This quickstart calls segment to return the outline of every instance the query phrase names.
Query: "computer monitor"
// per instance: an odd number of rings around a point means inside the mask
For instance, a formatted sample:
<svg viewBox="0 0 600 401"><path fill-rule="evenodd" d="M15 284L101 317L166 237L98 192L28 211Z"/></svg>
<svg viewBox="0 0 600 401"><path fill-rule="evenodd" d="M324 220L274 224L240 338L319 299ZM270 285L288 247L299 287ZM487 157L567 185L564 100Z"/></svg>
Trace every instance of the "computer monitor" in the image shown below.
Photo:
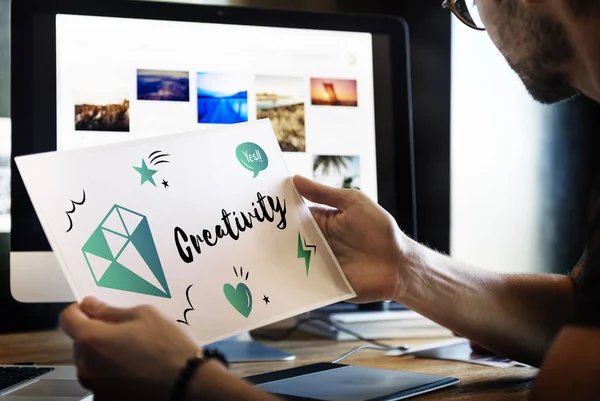
<svg viewBox="0 0 600 401"><path fill-rule="evenodd" d="M397 18L321 14L136 1L20 0L11 2L11 101L13 157L22 155L185 131L270 117L291 173L302 174L336 187L358 188L387 209L409 235L416 236L407 24ZM12 297L21 302L68 302L74 299L49 246L13 161L10 273ZM73 207L72 200L65 199L65 213Z"/></svg>

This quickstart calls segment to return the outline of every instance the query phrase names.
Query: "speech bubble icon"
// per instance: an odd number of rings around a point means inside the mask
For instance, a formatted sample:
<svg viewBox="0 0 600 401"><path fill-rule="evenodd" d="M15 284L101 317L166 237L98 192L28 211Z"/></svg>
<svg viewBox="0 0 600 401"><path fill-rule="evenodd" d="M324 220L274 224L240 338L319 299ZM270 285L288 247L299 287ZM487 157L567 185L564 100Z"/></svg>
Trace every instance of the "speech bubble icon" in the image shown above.
<svg viewBox="0 0 600 401"><path fill-rule="evenodd" d="M254 173L253 179L257 177L260 171L265 170L268 166L268 157L262 148L257 144L250 142L239 144L236 150L236 156L241 165L248 170Z"/></svg>

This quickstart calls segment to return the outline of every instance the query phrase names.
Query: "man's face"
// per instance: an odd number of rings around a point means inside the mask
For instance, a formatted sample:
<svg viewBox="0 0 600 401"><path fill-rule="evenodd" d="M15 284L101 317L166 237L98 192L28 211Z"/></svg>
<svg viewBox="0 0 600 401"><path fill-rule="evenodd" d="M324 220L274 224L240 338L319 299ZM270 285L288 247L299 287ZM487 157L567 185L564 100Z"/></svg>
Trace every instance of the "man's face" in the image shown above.
<svg viewBox="0 0 600 401"><path fill-rule="evenodd" d="M477 7L488 32L492 40L504 56L511 67L519 76L532 97L541 103L555 103L569 98L579 93L570 85L567 69L574 55L574 49L563 27L559 22L548 16L538 14L528 8L519 0L476 0Z"/></svg>

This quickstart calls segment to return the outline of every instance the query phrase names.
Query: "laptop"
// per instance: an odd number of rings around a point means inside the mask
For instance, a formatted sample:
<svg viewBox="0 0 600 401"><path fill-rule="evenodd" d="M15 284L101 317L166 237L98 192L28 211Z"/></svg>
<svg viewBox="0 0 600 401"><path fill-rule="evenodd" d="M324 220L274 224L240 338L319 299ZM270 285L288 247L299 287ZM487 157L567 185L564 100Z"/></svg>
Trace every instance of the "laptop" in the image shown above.
<svg viewBox="0 0 600 401"><path fill-rule="evenodd" d="M82 387L78 382L76 368L73 366L56 366L0 365L0 396L3 401L35 401L39 400L48 401L89 401L93 400L93 394L88 390Z"/></svg>

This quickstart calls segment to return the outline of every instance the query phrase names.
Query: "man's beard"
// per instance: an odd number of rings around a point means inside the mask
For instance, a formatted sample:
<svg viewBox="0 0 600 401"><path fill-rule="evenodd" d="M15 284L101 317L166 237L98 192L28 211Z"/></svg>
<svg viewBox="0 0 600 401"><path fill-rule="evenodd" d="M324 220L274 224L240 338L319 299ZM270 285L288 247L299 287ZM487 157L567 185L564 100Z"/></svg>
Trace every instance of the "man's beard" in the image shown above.
<svg viewBox="0 0 600 401"><path fill-rule="evenodd" d="M538 59L531 63L509 63L512 69L518 74L529 94L537 101L544 104L552 104L566 100L578 95L578 91L572 87L564 74L554 71L545 71L546 67ZM542 64L536 66L535 64Z"/></svg>
<svg viewBox="0 0 600 401"><path fill-rule="evenodd" d="M570 85L569 78L564 70L573 57L575 52L564 28L557 22L544 17L531 17L526 19L522 27L527 33L522 37L527 37L532 41L527 47L529 51L526 58L520 61L507 60L512 69L518 74L531 96L539 102L546 104L556 103L576 96L579 92Z"/></svg>

